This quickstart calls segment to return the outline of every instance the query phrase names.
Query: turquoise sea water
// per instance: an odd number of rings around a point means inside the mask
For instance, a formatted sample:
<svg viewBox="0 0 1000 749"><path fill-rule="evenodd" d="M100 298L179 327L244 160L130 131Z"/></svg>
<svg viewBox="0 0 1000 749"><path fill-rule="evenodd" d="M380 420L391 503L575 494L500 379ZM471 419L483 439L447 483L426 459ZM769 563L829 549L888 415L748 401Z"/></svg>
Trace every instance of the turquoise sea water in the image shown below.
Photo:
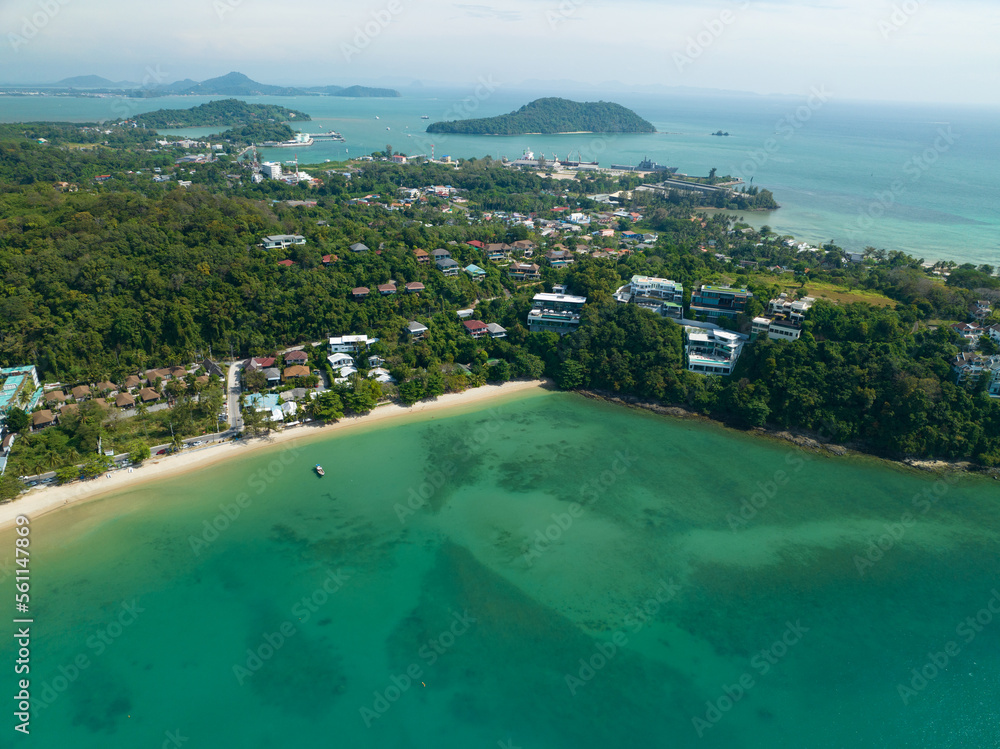
<svg viewBox="0 0 1000 749"><path fill-rule="evenodd" d="M607 91L602 97L629 106L657 126L657 134L611 136L577 135L498 137L429 135L423 132L428 122L504 114L539 96L561 95L558 91L533 92L514 90L496 82L465 91L425 91L395 99L354 99L339 97L251 97L246 100L280 104L307 112L314 118L301 128L314 133L334 129L346 135L346 143L320 143L297 151L301 163L315 163L366 154L390 144L400 153L425 154L459 157L518 157L524 150L600 161L600 165L637 164L644 156L691 174L705 175L713 167L772 190L783 208L770 214L746 214L747 221L818 244L832 239L845 248L859 250L869 244L890 250L903 250L918 257L1000 265L1000 211L996 199L996 166L1000 161L1000 145L995 137L1000 111L949 106L858 103L840 100L835 91L821 90L822 97L711 96L656 96ZM90 121L114 119L164 107L189 107L218 97L169 97L143 100L54 97L4 97L0 99L0 121L53 120ZM263 155L272 160L294 160L296 149L269 149ZM177 131L195 137L210 135L211 127ZM718 129L731 133L729 137L710 137Z"/></svg>
<svg viewBox="0 0 1000 749"><path fill-rule="evenodd" d="M179 478L62 511L32 522L32 664L33 746L114 749L161 745L179 732L188 747L357 747L577 749L627 746L733 748L997 747L1000 712L998 617L1000 510L996 483L966 478L954 485L872 460L830 458L701 424L669 420L564 394L534 393L485 406L278 447ZM913 680L912 668L928 674L903 701L897 685ZM0 560L10 563L13 533L0 532ZM0 643L0 663L13 662L11 638ZM319 461L327 468L322 480L310 470Z"/></svg>

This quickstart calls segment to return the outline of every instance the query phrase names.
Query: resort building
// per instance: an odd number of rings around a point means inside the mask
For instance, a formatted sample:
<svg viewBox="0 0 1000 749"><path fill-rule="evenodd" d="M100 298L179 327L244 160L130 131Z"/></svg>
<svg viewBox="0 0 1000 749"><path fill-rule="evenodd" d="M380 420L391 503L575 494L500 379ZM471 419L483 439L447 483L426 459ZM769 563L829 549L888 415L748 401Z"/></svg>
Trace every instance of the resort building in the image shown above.
<svg viewBox="0 0 1000 749"><path fill-rule="evenodd" d="M575 331L579 326L581 319L581 311L587 300L586 297L574 296L563 293L542 293L534 295L533 306L526 317L530 332L551 331L556 332L561 335Z"/></svg>
<svg viewBox="0 0 1000 749"><path fill-rule="evenodd" d="M487 274L485 270L475 264L471 264L464 268L464 270L474 281L480 281L485 278Z"/></svg>
<svg viewBox="0 0 1000 749"><path fill-rule="evenodd" d="M261 165L261 172L263 176L269 179L280 180L283 175L281 162L263 162Z"/></svg>
<svg viewBox="0 0 1000 749"><path fill-rule="evenodd" d="M734 318L746 311L746 307L753 294L746 289L721 286L703 285L692 294L690 309L692 315L696 314L704 316L711 320L720 317Z"/></svg>
<svg viewBox="0 0 1000 749"><path fill-rule="evenodd" d="M689 371L705 374L722 375L731 375L742 350L746 338L742 335L721 330L707 330L685 326L687 342L685 346Z"/></svg>
<svg viewBox="0 0 1000 749"><path fill-rule="evenodd" d="M43 392L38 376L36 367L32 365L20 366L0 369L0 425L4 423L6 413L14 407L18 407L28 412L32 411L42 398Z"/></svg>
<svg viewBox="0 0 1000 749"><path fill-rule="evenodd" d="M683 316L683 284L674 281L662 278L634 275L630 283L619 288L613 297L620 303L633 303L662 316L680 320Z"/></svg>

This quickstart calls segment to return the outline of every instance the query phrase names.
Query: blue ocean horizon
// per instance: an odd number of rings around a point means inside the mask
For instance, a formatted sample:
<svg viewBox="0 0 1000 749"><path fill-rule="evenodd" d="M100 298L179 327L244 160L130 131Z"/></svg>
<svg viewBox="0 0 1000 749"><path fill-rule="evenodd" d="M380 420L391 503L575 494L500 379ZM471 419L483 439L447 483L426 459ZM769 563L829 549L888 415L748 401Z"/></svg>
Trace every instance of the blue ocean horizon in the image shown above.
<svg viewBox="0 0 1000 749"><path fill-rule="evenodd" d="M396 152L439 156L516 158L529 149L537 154L579 157L605 165L636 164L646 157L690 175L706 175L711 168L773 192L781 208L772 212L739 214L746 222L816 244L830 241L855 252L867 246L902 251L930 262L941 260L1000 266L1000 209L993 198L1000 147L994 136L1000 109L954 105L879 103L841 100L835 92L819 85L797 97L726 94L642 94L622 92L583 95L578 92L516 90L488 81L472 89L428 90L391 99L330 97L243 97L246 101L278 104L310 113L313 120L296 127L307 132L341 131L347 142L319 143L304 149L264 149L264 158L315 164L363 155L391 144ZM656 134L600 135L457 136L425 133L428 122L503 114L542 96L611 100L630 108L657 126ZM227 97L171 97L147 99L64 97L4 97L0 121L101 121L133 116L159 108L184 108ZM193 128L175 132L204 137L217 128Z"/></svg>

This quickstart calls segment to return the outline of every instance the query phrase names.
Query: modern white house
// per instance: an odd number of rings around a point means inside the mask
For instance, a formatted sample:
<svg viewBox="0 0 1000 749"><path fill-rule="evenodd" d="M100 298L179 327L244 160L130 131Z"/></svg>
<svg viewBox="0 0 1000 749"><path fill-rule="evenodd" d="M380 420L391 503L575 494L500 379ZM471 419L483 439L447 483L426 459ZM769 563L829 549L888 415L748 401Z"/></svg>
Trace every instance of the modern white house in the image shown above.
<svg viewBox="0 0 1000 749"><path fill-rule="evenodd" d="M812 307L816 300L812 297L804 297L798 300L789 300L786 293L781 293L777 299L770 300L768 304L768 315L772 317L783 317L791 322L800 324L804 321L806 312Z"/></svg>
<svg viewBox="0 0 1000 749"><path fill-rule="evenodd" d="M619 288L614 295L615 300L622 304L633 303L662 316L680 320L683 316L683 284L663 278L634 275L629 284Z"/></svg>
<svg viewBox="0 0 1000 749"><path fill-rule="evenodd" d="M547 331L553 331L562 335L577 330L580 324L582 307L586 304L587 298L563 293L540 293L533 296L533 306L526 317L530 332Z"/></svg>
<svg viewBox="0 0 1000 749"><path fill-rule="evenodd" d="M298 235L268 235L262 241L262 246L266 249L285 249L293 245L305 245L306 241L305 237Z"/></svg>
<svg viewBox="0 0 1000 749"><path fill-rule="evenodd" d="M348 336L331 337L329 340L329 349L331 353L336 353L357 352L364 346L369 346L378 342L379 338L370 338L366 335L346 335Z"/></svg>
<svg viewBox="0 0 1000 749"><path fill-rule="evenodd" d="M793 341L799 339L803 330L800 324L781 319L773 319L765 317L755 317L752 322L751 341L765 336L771 340L778 340Z"/></svg>
<svg viewBox="0 0 1000 749"><path fill-rule="evenodd" d="M740 356L746 337L739 334L721 330L712 330L689 327L685 326L687 340L685 351L688 361L688 370L704 374L723 375L730 375Z"/></svg>

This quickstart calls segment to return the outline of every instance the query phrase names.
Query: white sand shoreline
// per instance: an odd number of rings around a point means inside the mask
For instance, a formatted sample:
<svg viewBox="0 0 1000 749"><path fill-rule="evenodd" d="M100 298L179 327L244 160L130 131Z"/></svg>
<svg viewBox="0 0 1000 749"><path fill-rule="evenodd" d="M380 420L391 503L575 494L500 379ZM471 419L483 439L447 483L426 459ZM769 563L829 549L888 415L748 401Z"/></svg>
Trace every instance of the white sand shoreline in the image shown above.
<svg viewBox="0 0 1000 749"><path fill-rule="evenodd" d="M92 500L114 493L131 490L144 483L183 474L232 458L287 442L329 436L343 430L389 420L491 401L502 396L546 387L547 381L514 381L498 385L492 385L444 395L432 401L423 401L408 407L395 404L381 405L368 415L348 418L320 427L303 426L272 434L265 438L244 441L226 442L147 461L131 473L126 470L113 471L110 478L103 476L86 481L78 481L60 486L37 487L9 503L0 506L0 530L13 526L18 515L26 515L33 520L43 515L86 500Z"/></svg>

